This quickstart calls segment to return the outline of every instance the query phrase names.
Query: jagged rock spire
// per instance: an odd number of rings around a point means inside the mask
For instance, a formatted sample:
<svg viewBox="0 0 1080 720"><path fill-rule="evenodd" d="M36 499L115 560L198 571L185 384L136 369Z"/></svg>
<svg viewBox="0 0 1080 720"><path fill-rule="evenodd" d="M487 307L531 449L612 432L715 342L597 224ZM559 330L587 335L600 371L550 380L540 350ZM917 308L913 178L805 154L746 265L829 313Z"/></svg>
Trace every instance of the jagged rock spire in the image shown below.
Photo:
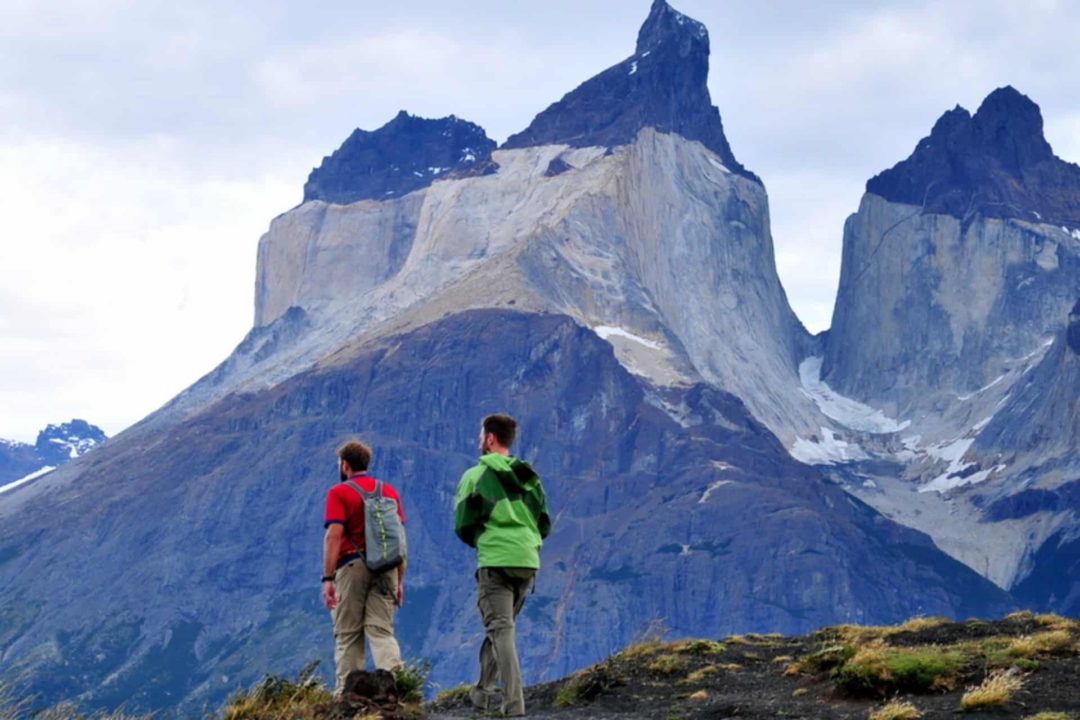
<svg viewBox="0 0 1080 720"><path fill-rule="evenodd" d="M642 128L649 127L701 142L718 155L730 170L753 180L759 179L736 161L725 136L719 112L712 104L707 86L709 49L709 36L704 25L678 12L663 0L656 0L639 32L635 54L590 79L539 114L526 130L510 137L503 147L514 148L553 144L566 144L574 147L597 146L613 147L631 143Z"/></svg>
<svg viewBox="0 0 1080 720"><path fill-rule="evenodd" d="M927 212L947 214L966 220L978 215L1080 226L1080 167L1057 158L1043 135L1043 122L1039 106L1014 88L1006 85L988 95L974 116L959 106L945 113L935 124L929 136L921 140L911 157L868 181L867 191L893 201L923 206Z"/></svg>

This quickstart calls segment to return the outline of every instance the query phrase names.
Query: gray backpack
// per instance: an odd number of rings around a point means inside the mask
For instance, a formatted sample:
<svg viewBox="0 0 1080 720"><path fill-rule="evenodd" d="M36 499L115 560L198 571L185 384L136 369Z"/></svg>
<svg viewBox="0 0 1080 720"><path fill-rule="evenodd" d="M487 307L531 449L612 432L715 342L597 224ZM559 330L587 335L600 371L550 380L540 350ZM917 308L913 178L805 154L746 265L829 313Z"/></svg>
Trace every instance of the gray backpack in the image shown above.
<svg viewBox="0 0 1080 720"><path fill-rule="evenodd" d="M365 545L364 560L367 567L372 573L381 573L401 565L406 558L406 543L404 527L398 514L396 501L383 493L383 483L376 480L376 487L372 493L368 493L350 479L347 484L360 494L363 504L365 523Z"/></svg>

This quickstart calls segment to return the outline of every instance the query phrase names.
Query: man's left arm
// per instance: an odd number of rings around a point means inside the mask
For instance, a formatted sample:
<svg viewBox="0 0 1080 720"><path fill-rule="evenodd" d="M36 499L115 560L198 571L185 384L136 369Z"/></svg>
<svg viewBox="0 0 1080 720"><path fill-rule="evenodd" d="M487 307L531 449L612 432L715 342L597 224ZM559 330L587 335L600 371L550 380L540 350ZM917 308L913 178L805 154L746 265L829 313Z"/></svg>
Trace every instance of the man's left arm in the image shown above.
<svg viewBox="0 0 1080 720"><path fill-rule="evenodd" d="M395 494L394 498L397 504L397 511L402 524L402 546L401 550L403 559L402 563L398 567L398 581L395 599L395 604L398 608L402 607L404 600L404 579L408 563L408 546L407 531L405 525L405 519L401 498Z"/></svg>
<svg viewBox="0 0 1080 720"><path fill-rule="evenodd" d="M539 497L539 511L537 514L537 526L542 539L545 539L549 534L551 530L552 524L546 499L546 495L542 485L538 483L537 490Z"/></svg>

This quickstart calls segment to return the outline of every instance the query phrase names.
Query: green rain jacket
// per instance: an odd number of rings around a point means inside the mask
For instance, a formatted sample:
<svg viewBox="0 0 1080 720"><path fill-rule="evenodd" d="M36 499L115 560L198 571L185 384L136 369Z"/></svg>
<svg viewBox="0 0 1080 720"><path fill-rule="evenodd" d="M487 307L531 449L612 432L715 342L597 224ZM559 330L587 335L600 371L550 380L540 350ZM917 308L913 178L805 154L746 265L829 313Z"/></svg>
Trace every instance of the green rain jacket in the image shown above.
<svg viewBox="0 0 1080 720"><path fill-rule="evenodd" d="M551 524L544 492L539 476L525 461L496 454L482 455L477 465L463 475L455 495L455 532L462 541L477 549L478 567L507 567L540 569L539 552L543 539L550 533Z"/></svg>

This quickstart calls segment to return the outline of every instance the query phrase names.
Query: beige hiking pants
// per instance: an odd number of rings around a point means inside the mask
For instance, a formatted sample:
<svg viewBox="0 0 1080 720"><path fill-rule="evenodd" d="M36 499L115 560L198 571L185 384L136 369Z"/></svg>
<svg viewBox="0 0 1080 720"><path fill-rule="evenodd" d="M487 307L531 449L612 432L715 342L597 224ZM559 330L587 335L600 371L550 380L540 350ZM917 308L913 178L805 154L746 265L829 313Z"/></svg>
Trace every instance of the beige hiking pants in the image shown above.
<svg viewBox="0 0 1080 720"><path fill-rule="evenodd" d="M336 570L335 577L336 607L332 612L335 643L336 682L335 691L338 695L343 691L345 678L351 670L365 670L365 635L369 644L376 669L394 670L402 666L400 648L394 636L393 622L394 606L398 580L398 569L393 569L374 576L367 568L362 559L358 559Z"/></svg>
<svg viewBox="0 0 1080 720"><path fill-rule="evenodd" d="M474 704L489 710L496 710L492 705L497 695L497 683L501 680L503 695L500 711L505 715L516 716L524 715L525 710L521 675L516 646L515 621L524 604L526 596L535 576L535 570L516 568L480 568L477 573L478 587L478 604L486 635L480 651L480 679L471 694Z"/></svg>

